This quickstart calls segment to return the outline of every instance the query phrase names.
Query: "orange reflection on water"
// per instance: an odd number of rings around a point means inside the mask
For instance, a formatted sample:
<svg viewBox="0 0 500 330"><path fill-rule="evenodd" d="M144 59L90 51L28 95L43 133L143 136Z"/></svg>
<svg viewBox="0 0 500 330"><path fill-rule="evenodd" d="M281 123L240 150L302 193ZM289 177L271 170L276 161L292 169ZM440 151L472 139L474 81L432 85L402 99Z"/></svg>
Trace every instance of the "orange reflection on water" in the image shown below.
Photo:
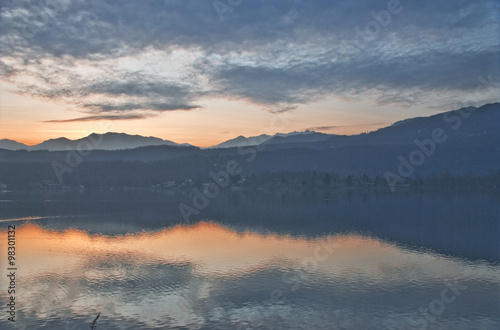
<svg viewBox="0 0 500 330"><path fill-rule="evenodd" d="M74 229L63 231L48 230L36 225L30 224L19 226L16 232L19 262L26 273L36 273L61 268L70 268L81 262L106 258L117 260L133 260L138 263L193 263L198 267L198 271L224 273L251 271L257 265L296 267L306 267L312 265L328 271L334 271L339 275L345 271L378 272L381 263L398 264L404 263L408 257L402 250L390 244L370 238L357 235L338 235L315 239L249 232L240 233L217 224L203 222L192 226L178 226L154 232L145 232L118 236L90 235L84 231Z"/></svg>
<svg viewBox="0 0 500 330"><path fill-rule="evenodd" d="M275 288L283 290L286 297L293 297L294 290L299 286L296 297L313 301L320 290L337 299L333 305L325 305L332 310L338 310L337 301L347 300L346 307L380 291L384 300L394 291L398 301L411 298L400 297L402 288L423 288L431 293L428 301L436 299L448 280L469 275L475 280L482 279L483 283L498 283L498 270L494 267L466 263L427 252L423 253L407 250L380 240L358 235L334 235L316 239L250 232L238 232L217 224L205 222L190 226L178 226L154 232L144 232L120 236L90 235L86 231L72 229L63 231L49 230L33 224L16 225L16 254L18 301L23 303L22 312L38 320L53 318L91 320L101 311L104 318L142 324L142 328L200 328L206 321L203 308L211 309L210 315L225 315L232 320L244 319L249 311L260 310L261 305L243 306L227 304L233 295L239 300L253 299L255 291L267 302ZM284 298L271 307L279 313L281 307L288 317L303 318L309 311ZM8 276L2 276L0 280L0 287L7 287ZM6 261L6 249L2 250L0 259ZM0 293L1 300L6 301L6 290ZM3 229L0 234L6 240L7 232ZM437 290L428 290L428 283L434 286Z"/></svg>

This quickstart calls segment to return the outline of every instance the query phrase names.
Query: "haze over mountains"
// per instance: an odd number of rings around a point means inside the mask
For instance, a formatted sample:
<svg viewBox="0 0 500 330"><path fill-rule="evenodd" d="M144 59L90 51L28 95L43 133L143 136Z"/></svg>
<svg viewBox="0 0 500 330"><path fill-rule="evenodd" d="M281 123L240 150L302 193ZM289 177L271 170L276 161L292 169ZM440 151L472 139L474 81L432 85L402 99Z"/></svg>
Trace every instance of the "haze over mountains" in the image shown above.
<svg viewBox="0 0 500 330"><path fill-rule="evenodd" d="M294 140L298 142L315 141L321 141L325 140L332 135L307 130L303 132L277 133L273 135L262 134L258 136L250 137L239 136L233 139L228 140L222 143L215 145L209 148L225 148L238 147L259 145L267 142L268 144L271 139L273 144L280 140L280 138L288 138L285 140L290 141Z"/></svg>
<svg viewBox="0 0 500 330"><path fill-rule="evenodd" d="M109 133L99 134L93 133L86 137L75 140L71 140L64 137L47 140L37 145L29 146L19 142L7 139L0 140L0 149L15 150L41 150L54 151L75 150L82 147L86 150L113 150L132 149L140 147L155 146L163 145L168 146L177 146L192 147L192 145L185 143L176 143L169 140L165 140L155 137L146 137L138 135L129 135L125 133L121 133L107 132ZM248 137L240 136L210 147L211 149L250 146L258 145L272 140L272 143L280 143L280 138L288 138L282 141L293 142L309 142L324 141L333 135L331 135L307 130L303 132L279 133L272 135L263 134L255 137Z"/></svg>
<svg viewBox="0 0 500 330"><path fill-rule="evenodd" d="M123 133L108 132L104 134L99 134L93 133L86 137L75 140L71 140L63 137L54 139L47 140L37 145L30 146L11 140L6 139L0 140L0 148L10 150L17 150L21 149L30 150L46 150L51 151L76 150L80 148L94 150L110 150L131 149L140 147L161 145L176 146L192 146L187 143L179 144L171 141L153 137L146 137L138 135L130 135Z"/></svg>
<svg viewBox="0 0 500 330"><path fill-rule="evenodd" d="M150 171L150 181L160 175L165 181L172 177L197 178L204 181L209 173L220 171L230 161L236 161L242 168L242 176L254 173L298 171L334 172L340 175L357 175L384 176L388 171L396 175L423 176L446 173L462 175L466 174L481 175L500 170L500 102L476 108L470 107L426 117L410 118L373 132L350 136L325 134L309 131L305 132L245 138L239 137L210 148L201 148L183 145L155 138L147 138L114 133L109 133L102 136L92 135L88 138L75 141L60 139L47 141L37 146L34 151L0 149L0 164L14 164L4 167L4 173L0 173L0 182L9 176L8 171L19 171L18 163L48 163L47 177L54 176L50 166L51 162L71 163L73 154L67 151L67 146L76 146L83 141L100 141L94 151L80 154L81 162L71 175L78 175L89 170L89 176L97 170L94 166L111 166L101 162L119 162L124 178L138 175L128 162L140 163L141 171ZM45 147L58 148L63 151L39 150ZM16 145L9 140L2 145ZM154 171L147 167L156 166Z"/></svg>

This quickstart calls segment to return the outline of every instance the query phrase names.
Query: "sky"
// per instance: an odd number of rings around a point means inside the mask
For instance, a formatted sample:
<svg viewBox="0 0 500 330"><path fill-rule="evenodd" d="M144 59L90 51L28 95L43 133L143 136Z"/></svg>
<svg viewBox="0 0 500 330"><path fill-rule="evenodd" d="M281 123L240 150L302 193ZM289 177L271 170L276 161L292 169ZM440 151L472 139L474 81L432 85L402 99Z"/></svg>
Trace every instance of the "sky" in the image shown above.
<svg viewBox="0 0 500 330"><path fill-rule="evenodd" d="M356 134L377 129L406 118L429 115L466 106L478 106L500 100L500 2L492 0L413 1L409 0L280 0L150 0L135 1L49 0L2 0L0 8L0 137L34 145L50 138L65 137L75 140L91 133L120 132L150 136L206 147L241 135L252 136L267 133L313 130L333 134Z"/></svg>

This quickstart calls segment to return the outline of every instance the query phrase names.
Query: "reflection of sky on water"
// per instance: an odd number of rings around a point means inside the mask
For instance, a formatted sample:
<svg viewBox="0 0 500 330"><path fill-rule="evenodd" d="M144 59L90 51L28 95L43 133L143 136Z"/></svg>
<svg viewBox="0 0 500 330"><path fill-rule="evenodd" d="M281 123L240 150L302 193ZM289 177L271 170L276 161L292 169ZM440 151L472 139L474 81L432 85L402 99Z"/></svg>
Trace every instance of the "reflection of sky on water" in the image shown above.
<svg viewBox="0 0 500 330"><path fill-rule="evenodd" d="M463 328L476 324L492 329L499 325L500 268L492 263L466 261L426 252L411 251L373 238L356 235L324 236L316 239L250 232L238 232L210 222L189 226L178 226L157 231L113 236L93 235L77 230L54 231L30 224L19 225L16 233L18 250L19 322L17 327L28 329L47 326L70 329L87 329L98 312L103 312L98 323L103 328L158 328L172 326L191 328L221 328L234 329L243 325L249 328L313 328L358 327L369 323L374 328L413 328L409 320L416 324L421 319L418 308L427 307L452 282L465 288L428 326ZM2 291L0 298L5 302L6 294ZM68 328L67 320L74 320ZM2 277L2 288L7 281Z"/></svg>
<svg viewBox="0 0 500 330"><path fill-rule="evenodd" d="M407 246L425 247L439 252L473 260L482 259L500 262L500 228L497 223L500 212L500 195L462 192L398 192L393 194L381 192L353 191L327 191L319 189L294 193L285 191L255 192L250 191L235 193L224 191L196 216L190 218L190 222L212 220L229 227L239 229L313 238L334 233L367 233L371 236L382 238ZM9 194L10 203L0 203L0 220L15 219L18 224L25 222L22 218L47 228L62 230L69 228L80 229L90 233L116 235L146 231L156 231L181 223L186 224L178 208L180 203L191 204L190 198L180 193L174 195L162 192L140 192L136 191L116 192L89 190L82 193L37 192Z"/></svg>

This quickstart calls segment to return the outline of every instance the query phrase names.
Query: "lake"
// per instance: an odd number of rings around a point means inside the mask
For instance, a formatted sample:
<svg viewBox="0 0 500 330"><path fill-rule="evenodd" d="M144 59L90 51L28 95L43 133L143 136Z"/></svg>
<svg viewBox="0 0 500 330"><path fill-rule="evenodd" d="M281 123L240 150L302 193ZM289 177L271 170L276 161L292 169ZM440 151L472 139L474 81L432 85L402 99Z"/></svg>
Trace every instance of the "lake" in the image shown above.
<svg viewBox="0 0 500 330"><path fill-rule="evenodd" d="M166 191L106 191L58 192L54 191L4 192L0 195L1 263L5 275L1 277L1 288L8 288L7 241L8 226L15 226L16 248L16 329L88 329L99 313L95 329L470 329L498 329L500 325L500 196L489 193L399 191L395 193L366 191L328 191L318 190L296 192L269 190L236 192L224 191L197 215L189 219L182 218L178 208L180 203L190 203L191 196L185 193ZM12 328L6 311L0 320L1 329ZM0 297L3 304L9 301L8 290L1 290Z"/></svg>

